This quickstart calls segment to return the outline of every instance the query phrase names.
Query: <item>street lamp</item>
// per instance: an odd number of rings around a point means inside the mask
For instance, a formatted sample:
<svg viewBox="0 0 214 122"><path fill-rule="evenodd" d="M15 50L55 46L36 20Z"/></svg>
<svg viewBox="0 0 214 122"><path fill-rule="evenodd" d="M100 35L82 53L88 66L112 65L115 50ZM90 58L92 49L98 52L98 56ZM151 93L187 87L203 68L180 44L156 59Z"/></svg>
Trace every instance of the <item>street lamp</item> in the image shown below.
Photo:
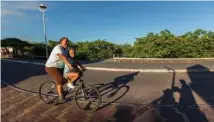
<svg viewBox="0 0 214 122"><path fill-rule="evenodd" d="M47 40L46 31L45 18L45 12L47 9L47 8L44 4L40 4L39 7L40 11L42 12L43 18L44 32L45 39L46 47L46 57L48 60L48 47Z"/></svg>

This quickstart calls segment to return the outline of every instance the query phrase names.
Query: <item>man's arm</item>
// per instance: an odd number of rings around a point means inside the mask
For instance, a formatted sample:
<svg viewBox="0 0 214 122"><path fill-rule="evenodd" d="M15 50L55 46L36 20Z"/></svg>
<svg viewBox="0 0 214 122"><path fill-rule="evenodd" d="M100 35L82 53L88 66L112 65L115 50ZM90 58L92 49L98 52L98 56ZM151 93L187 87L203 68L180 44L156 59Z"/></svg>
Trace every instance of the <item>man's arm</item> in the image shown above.
<svg viewBox="0 0 214 122"><path fill-rule="evenodd" d="M55 55L56 53L58 57L63 60L66 65L67 63L68 68L71 69L72 69L72 65L71 64L68 60L66 56L64 55L62 47L56 46L54 49Z"/></svg>
<svg viewBox="0 0 214 122"><path fill-rule="evenodd" d="M57 56L59 56L59 58L63 60L65 63L66 65L67 63L67 66L71 69L73 69L71 64L66 57L62 54L58 53Z"/></svg>

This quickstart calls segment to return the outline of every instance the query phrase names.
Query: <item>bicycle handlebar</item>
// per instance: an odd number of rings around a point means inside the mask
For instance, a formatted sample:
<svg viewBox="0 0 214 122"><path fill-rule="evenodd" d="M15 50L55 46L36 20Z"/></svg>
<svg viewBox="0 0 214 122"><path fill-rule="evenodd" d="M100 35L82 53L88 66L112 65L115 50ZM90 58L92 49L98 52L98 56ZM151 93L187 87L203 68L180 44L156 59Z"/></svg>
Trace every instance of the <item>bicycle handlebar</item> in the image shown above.
<svg viewBox="0 0 214 122"><path fill-rule="evenodd" d="M85 68L82 70L78 70L80 69L73 68L72 70L79 72L83 72L87 69Z"/></svg>

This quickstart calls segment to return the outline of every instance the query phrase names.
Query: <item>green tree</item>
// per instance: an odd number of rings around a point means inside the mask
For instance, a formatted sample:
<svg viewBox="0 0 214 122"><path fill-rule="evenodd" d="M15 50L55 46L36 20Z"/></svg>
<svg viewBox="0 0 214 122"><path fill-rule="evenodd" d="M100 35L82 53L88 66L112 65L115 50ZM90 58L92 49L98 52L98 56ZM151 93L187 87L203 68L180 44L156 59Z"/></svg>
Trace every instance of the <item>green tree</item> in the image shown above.
<svg viewBox="0 0 214 122"><path fill-rule="evenodd" d="M137 38L133 46L129 44L124 44L120 45L109 42L106 40L101 40L78 42L75 43L69 40L69 47L75 47L77 52L76 55L78 59L87 60L95 60L112 58L113 54L116 56L119 55L119 56L140 58L183 58L210 57L214 57L214 31L206 31L201 29L197 29L197 30L190 32L184 34L177 37L168 30L164 30L159 33L148 33L146 36ZM18 50L22 50L22 52L26 52L31 51L33 54L38 55L45 56L45 47L44 43L34 42L29 43L20 39L12 38L1 39L2 47L9 46L13 47ZM54 46L58 44L58 41L49 40L49 53L53 48Z"/></svg>

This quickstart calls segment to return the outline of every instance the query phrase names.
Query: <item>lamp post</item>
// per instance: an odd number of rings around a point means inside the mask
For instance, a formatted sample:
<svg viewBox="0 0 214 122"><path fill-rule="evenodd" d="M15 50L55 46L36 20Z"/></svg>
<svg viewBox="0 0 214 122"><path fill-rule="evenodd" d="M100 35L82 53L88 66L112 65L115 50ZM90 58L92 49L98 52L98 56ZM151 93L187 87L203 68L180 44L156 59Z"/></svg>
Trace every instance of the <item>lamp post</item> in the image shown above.
<svg viewBox="0 0 214 122"><path fill-rule="evenodd" d="M46 47L46 57L48 60L48 47L47 40L46 31L45 18L45 12L47 9L47 8L44 4L40 4L39 7L39 8L42 13L43 18L44 32L45 39Z"/></svg>

